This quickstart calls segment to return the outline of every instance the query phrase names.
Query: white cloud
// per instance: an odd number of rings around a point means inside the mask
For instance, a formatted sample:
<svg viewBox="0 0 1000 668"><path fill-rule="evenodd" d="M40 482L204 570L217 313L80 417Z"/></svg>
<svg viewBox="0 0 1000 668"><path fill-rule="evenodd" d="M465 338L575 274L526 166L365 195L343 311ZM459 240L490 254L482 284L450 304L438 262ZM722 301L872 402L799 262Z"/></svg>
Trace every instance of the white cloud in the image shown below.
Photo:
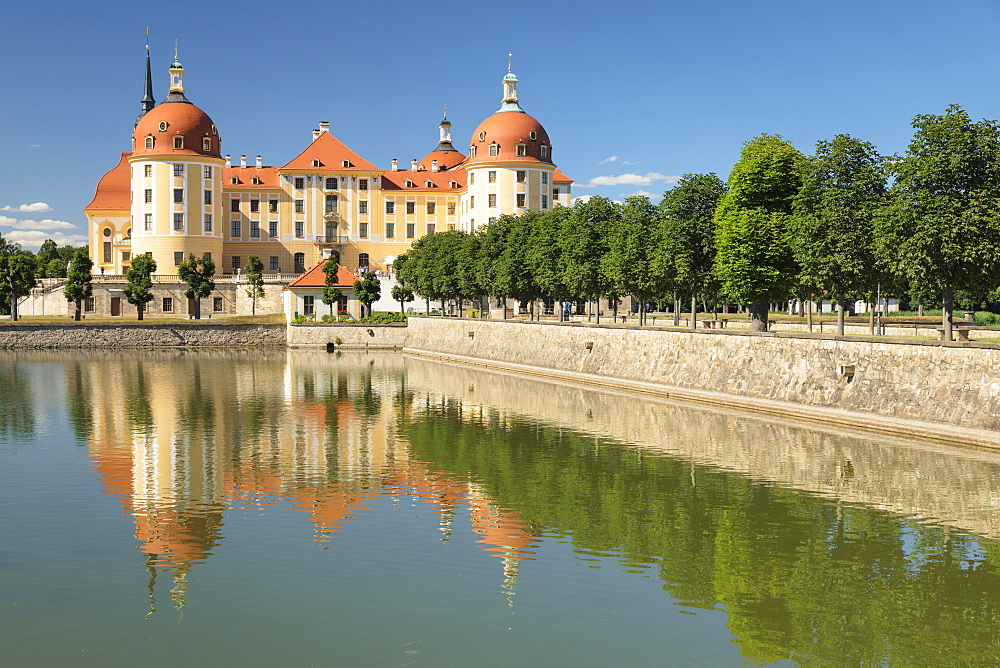
<svg viewBox="0 0 1000 668"><path fill-rule="evenodd" d="M87 239L86 235L67 235L60 232L52 233L36 230L29 231L15 231L6 236L6 239L11 242L20 243L23 247L35 249L40 248L41 244L47 239L51 239L59 246L65 245L82 246L87 243Z"/></svg>
<svg viewBox="0 0 1000 668"><path fill-rule="evenodd" d="M677 183L681 176L665 175L654 172L650 172L643 175L629 173L618 175L599 176L592 178L585 184L577 184L576 187L580 187L587 188L601 186L607 186L628 185L641 187L652 185L657 182L668 183Z"/></svg>
<svg viewBox="0 0 1000 668"><path fill-rule="evenodd" d="M39 220L19 220L5 216L0 216L0 226L9 227L20 230L40 230L63 229L74 229L77 227L70 222L49 219Z"/></svg>
<svg viewBox="0 0 1000 668"><path fill-rule="evenodd" d="M620 195L622 198L626 198L634 196L644 196L648 198L657 198L662 196L662 194L658 194L643 190L639 190L634 192L628 193L624 193Z"/></svg>
<svg viewBox="0 0 1000 668"><path fill-rule="evenodd" d="M618 160L618 156L616 155L612 155L598 163L599 164L604 164Z"/></svg>
<svg viewBox="0 0 1000 668"><path fill-rule="evenodd" d="M31 148L36 148L42 146L39 144L32 144L28 146Z"/></svg>
<svg viewBox="0 0 1000 668"><path fill-rule="evenodd" d="M629 161L627 160L622 162L623 165L633 165L640 164L640 161Z"/></svg>
<svg viewBox="0 0 1000 668"><path fill-rule="evenodd" d="M572 204L581 203L589 201L593 196L591 195L583 195L572 198Z"/></svg>
<svg viewBox="0 0 1000 668"><path fill-rule="evenodd" d="M24 204L17 206L6 206L0 207L0 211L13 211L25 213L29 213L50 211L53 209L46 203L40 202L29 204Z"/></svg>

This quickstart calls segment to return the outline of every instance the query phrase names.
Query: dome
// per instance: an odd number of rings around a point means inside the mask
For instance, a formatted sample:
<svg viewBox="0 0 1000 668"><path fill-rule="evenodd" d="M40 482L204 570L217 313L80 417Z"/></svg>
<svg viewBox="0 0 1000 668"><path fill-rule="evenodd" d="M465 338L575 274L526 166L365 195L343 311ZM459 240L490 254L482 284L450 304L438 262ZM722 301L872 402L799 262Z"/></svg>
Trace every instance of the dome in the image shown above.
<svg viewBox="0 0 1000 668"><path fill-rule="evenodd" d="M142 116L135 128L133 135L134 150L132 156L155 155L163 156L182 155L221 158L220 141L217 130L211 118L198 107L185 100L176 102L168 101L160 104ZM152 138L152 147L148 147L146 138ZM178 143L177 137L182 138Z"/></svg>
<svg viewBox="0 0 1000 668"><path fill-rule="evenodd" d="M490 162L540 162L552 164L552 155L551 146L547 133L542 125L530 115L522 111L502 111L492 114L477 127L470 140L470 146L475 148L474 156L471 153L467 164ZM496 155L490 155L490 145L497 144ZM518 144L524 144L523 155L518 155Z"/></svg>
<svg viewBox="0 0 1000 668"><path fill-rule="evenodd" d="M460 164L466 159L466 156L449 144L447 148L440 146L428 154L417 164L425 170L430 170L432 167L432 162L436 160L438 168L441 170L451 169Z"/></svg>

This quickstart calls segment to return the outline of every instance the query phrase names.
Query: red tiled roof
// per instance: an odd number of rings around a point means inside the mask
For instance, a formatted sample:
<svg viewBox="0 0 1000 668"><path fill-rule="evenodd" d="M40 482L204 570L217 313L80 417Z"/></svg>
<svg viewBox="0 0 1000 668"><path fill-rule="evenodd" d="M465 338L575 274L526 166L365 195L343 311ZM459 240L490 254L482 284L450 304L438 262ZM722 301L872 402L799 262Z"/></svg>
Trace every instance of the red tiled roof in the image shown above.
<svg viewBox="0 0 1000 668"><path fill-rule="evenodd" d="M195 105L184 102L164 102L142 116L134 130L134 155L182 155L220 157L220 140L212 119L203 111ZM183 144L184 148L174 149L174 138L179 135L184 138ZM145 138L152 135L155 143L152 149L145 149ZM203 139L210 139L210 150L204 150ZM160 126L161 122L166 122L166 129L161 131Z"/></svg>
<svg viewBox="0 0 1000 668"><path fill-rule="evenodd" d="M469 144L476 147L476 155L469 158L466 164L489 162L536 162L551 163L551 144L544 128L536 119L524 112L507 112L496 112L483 121L475 130ZM489 146L494 143L498 144L498 156L489 156ZM525 144L525 156L517 156L516 144ZM548 157L541 158L541 145L549 146ZM535 132L535 139L531 139L531 132Z"/></svg>
<svg viewBox="0 0 1000 668"><path fill-rule="evenodd" d="M303 151L288 163L284 165L282 169L318 169L313 165L313 160L319 160L319 168L331 170L356 169L381 171L375 166L362 158L330 133L325 130ZM344 159L348 161L349 167L342 166Z"/></svg>
<svg viewBox="0 0 1000 668"><path fill-rule="evenodd" d="M555 169L553 173L553 182L558 183L565 183L567 182L572 183L574 180L567 176L558 169Z"/></svg>
<svg viewBox="0 0 1000 668"><path fill-rule="evenodd" d="M325 287L326 274L322 271L326 260L322 261L288 284L287 288L299 287L300 288L308 288ZM338 265L337 282L335 287L342 288L353 288L353 284L359 278L340 265Z"/></svg>
<svg viewBox="0 0 1000 668"><path fill-rule="evenodd" d="M387 171L382 174L382 191L430 191L455 192L465 188L467 176L466 170L450 170L442 172L402 170L395 172ZM413 187L406 187L406 180L413 182ZM433 183L430 188L425 184L429 181ZM451 186L452 182L457 184L456 189Z"/></svg>
<svg viewBox="0 0 1000 668"><path fill-rule="evenodd" d="M94 197L84 210L130 210L131 206L130 181L130 167L127 159L132 153L123 152L117 165L103 176L97 186Z"/></svg>
<svg viewBox="0 0 1000 668"><path fill-rule="evenodd" d="M224 168L222 176L223 180L222 185L224 189L267 189L274 190L280 188L279 178L276 167L269 166L259 168L253 167L234 167ZM260 183L255 185L253 181L254 176L258 178ZM237 184L232 183L233 177L237 178Z"/></svg>
<svg viewBox="0 0 1000 668"><path fill-rule="evenodd" d="M466 155L457 150L440 150L436 149L424 157L418 164L429 172L432 168L432 164L436 159L439 169L450 169L460 164L466 159Z"/></svg>

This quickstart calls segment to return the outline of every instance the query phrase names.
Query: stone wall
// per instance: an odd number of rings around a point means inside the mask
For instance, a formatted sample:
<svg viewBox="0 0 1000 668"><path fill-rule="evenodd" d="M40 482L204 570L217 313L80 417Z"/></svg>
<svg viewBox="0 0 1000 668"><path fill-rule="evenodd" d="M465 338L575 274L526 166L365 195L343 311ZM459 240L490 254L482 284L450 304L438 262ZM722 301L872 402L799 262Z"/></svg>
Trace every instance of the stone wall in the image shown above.
<svg viewBox="0 0 1000 668"><path fill-rule="evenodd" d="M186 346L209 347L277 347L286 345L286 327L282 325L224 325L196 324L179 326L150 324L123 324L119 325L78 325L54 326L10 325L0 326L0 348L84 348L107 347L171 347Z"/></svg>
<svg viewBox="0 0 1000 668"><path fill-rule="evenodd" d="M1000 439L1000 378L1000 345L983 343L947 343L791 334L718 331L679 331L667 329L450 319L412 317L404 352L432 355L532 373L538 373L749 408L793 414L812 419L996 446Z"/></svg>
<svg viewBox="0 0 1000 668"><path fill-rule="evenodd" d="M336 348L400 349L404 347L408 328L404 325L383 325L346 323L330 324L310 324L288 325L288 346L293 347L326 347L331 343Z"/></svg>

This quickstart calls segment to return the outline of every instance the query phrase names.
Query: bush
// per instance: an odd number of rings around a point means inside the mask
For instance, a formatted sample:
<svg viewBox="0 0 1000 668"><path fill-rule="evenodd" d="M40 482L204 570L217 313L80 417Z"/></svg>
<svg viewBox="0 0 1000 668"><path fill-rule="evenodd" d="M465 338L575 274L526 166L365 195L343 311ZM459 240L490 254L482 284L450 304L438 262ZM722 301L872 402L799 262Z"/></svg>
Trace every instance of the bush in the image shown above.
<svg viewBox="0 0 1000 668"><path fill-rule="evenodd" d="M292 324L301 324L314 322L315 320L314 316L302 314L293 317Z"/></svg>
<svg viewBox="0 0 1000 668"><path fill-rule="evenodd" d="M407 322L407 317L401 313L382 311L376 311L371 313L371 317L363 318L358 322L377 324L384 324L403 323Z"/></svg>
<svg viewBox="0 0 1000 668"><path fill-rule="evenodd" d="M976 311L974 314L974 321L977 326L1000 326L1000 314L998 314L986 311Z"/></svg>

